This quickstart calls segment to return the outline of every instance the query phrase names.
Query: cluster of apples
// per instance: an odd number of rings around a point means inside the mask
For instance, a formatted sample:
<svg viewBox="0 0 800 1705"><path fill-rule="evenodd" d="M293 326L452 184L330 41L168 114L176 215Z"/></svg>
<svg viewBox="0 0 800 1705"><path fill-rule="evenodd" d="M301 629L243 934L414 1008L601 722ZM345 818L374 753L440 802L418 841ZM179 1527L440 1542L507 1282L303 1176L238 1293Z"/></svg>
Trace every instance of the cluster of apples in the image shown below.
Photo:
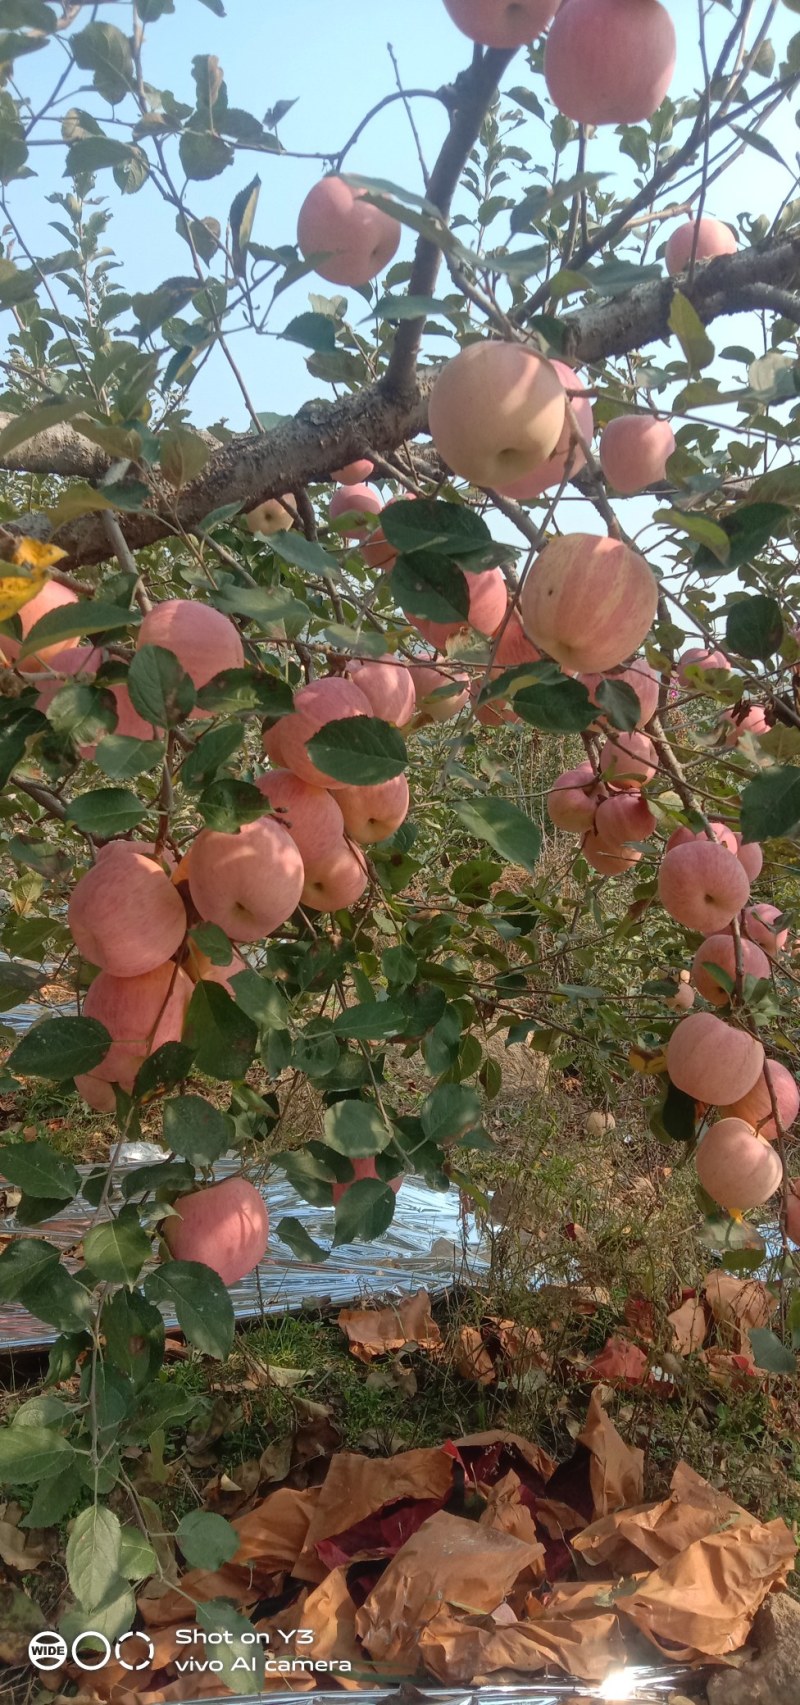
<svg viewBox="0 0 800 1705"><path fill-rule="evenodd" d="M144 1058L167 1041L179 1041L195 980L210 979L227 985L245 963L236 951L226 967L214 967L187 941L187 899L196 917L220 927L235 944L261 941L283 926L299 905L326 912L353 905L369 883L363 847L393 834L408 813L409 795L405 774L375 787L340 786L313 764L306 747L325 724L347 717L377 717L404 725L416 713L416 695L409 669L386 659L348 665L348 675L311 681L296 692L293 711L263 736L266 750L283 768L266 770L256 781L270 810L235 833L201 829L179 863L146 843L117 840L101 848L92 867L78 881L69 902L69 926L80 955L99 970L87 993L84 1012L104 1024L113 1042L100 1065L75 1081L82 1096L99 1111L114 1108L114 1083L129 1092ZM198 690L222 670L243 667L244 655L239 633L228 617L198 601L173 599L156 606L140 624L137 646L157 645L173 653ZM160 731L142 722L131 704L129 713L143 725L130 731L146 738ZM124 713L127 688L116 689L118 706ZM49 659L61 672L63 655ZM199 719L209 714L197 708L191 714ZM46 690L61 684L55 674Z"/></svg>
<svg viewBox="0 0 800 1705"><path fill-rule="evenodd" d="M657 822L640 788L656 774L657 756L652 741L642 730L656 712L660 685L658 675L644 659L635 659L632 664L611 674L583 674L578 677L586 687L593 703L597 703L597 691L604 680L630 685L639 700L640 712L637 729L628 733L614 733L606 738L601 748L597 770L590 760L559 776L547 795L546 804L551 821L558 827L582 834L581 851L593 868L606 875L623 874L643 857L639 844L654 834ZM594 726L602 731L606 724L602 716Z"/></svg>
<svg viewBox="0 0 800 1705"><path fill-rule="evenodd" d="M738 960L743 977L768 978L773 960L786 948L790 931L780 925L780 909L765 902L751 903L751 886L763 869L763 849L720 821L710 823L711 836L682 825L669 836L659 869L657 893L668 914L677 922L704 938L694 954L691 972L683 973L672 1005L685 1015L671 1036L666 1057L671 1081L704 1109L717 1108L720 1114L701 1139L696 1158L698 1177L709 1194L724 1208L740 1212L764 1204L781 1185L784 1168L773 1145L779 1133L772 1098L784 1131L794 1123L800 1109L800 1091L792 1074L777 1061L766 1061L762 1043L734 1020L729 990L714 969L735 984ZM660 679L644 659L637 659L610 675L581 675L595 704L600 680L625 681L636 692L640 705L639 727L631 733L608 734L596 764L589 760L559 776L547 795L547 811L555 826L581 834L581 850L589 863L604 875L622 874L642 859L641 843L655 834L656 819L642 789L655 775L658 755L645 729L657 707ZM677 676L686 686L695 684L687 669L714 670L731 667L722 653L709 648L693 648L680 659ZM800 1242L800 1179L790 1191L789 1234ZM729 1013L691 1011L698 993L712 1007ZM735 924L741 933L738 953L733 931Z"/></svg>
<svg viewBox="0 0 800 1705"><path fill-rule="evenodd" d="M742 1211L764 1204L782 1184L783 1166L773 1144L779 1134L772 1100L784 1131L793 1124L800 1109L800 1091L791 1073L777 1061L766 1061L762 1042L730 1018L731 994L714 969L734 983L737 975L737 948L733 932L735 925L740 931L739 961L743 977L767 978L773 960L785 948L789 931L778 927L779 909L766 903L750 904L751 884L760 874L764 857L758 842L748 842L722 822L711 822L713 837L681 827L670 837L659 869L658 894L667 912L678 922L705 937L692 959L691 982L711 1007L730 1010L728 1021L717 1012L688 1012L669 1039L666 1058L671 1081L705 1108L716 1107L722 1115L710 1125L699 1146L696 1159L698 1178L711 1197L729 1210ZM692 1005L690 985L682 985L689 993L675 997L680 1008Z"/></svg>

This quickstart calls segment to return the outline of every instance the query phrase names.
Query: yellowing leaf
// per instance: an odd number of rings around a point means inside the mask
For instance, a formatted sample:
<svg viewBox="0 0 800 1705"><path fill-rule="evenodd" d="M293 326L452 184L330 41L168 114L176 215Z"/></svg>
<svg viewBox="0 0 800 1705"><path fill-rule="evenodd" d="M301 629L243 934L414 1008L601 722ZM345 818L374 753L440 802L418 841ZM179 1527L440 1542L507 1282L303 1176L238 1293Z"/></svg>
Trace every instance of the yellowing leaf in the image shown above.
<svg viewBox="0 0 800 1705"><path fill-rule="evenodd" d="M67 553L58 547L50 545L31 537L22 536L16 542L9 556L5 559L15 564L40 569L50 568L63 559Z"/></svg>
<svg viewBox="0 0 800 1705"><path fill-rule="evenodd" d="M628 1053L628 1063L632 1070L641 1075L656 1075L666 1071L666 1057L663 1051L649 1053L633 1048Z"/></svg>
<svg viewBox="0 0 800 1705"><path fill-rule="evenodd" d="M6 621L35 597L48 579L48 569L64 557L66 553L57 547L46 544L33 538L24 536L15 540L5 557L0 557L0 621ZM14 568L22 572L3 573L5 568Z"/></svg>
<svg viewBox="0 0 800 1705"><path fill-rule="evenodd" d="M41 569L20 575L0 575L0 621L5 621L14 615L38 593L48 578L46 570Z"/></svg>

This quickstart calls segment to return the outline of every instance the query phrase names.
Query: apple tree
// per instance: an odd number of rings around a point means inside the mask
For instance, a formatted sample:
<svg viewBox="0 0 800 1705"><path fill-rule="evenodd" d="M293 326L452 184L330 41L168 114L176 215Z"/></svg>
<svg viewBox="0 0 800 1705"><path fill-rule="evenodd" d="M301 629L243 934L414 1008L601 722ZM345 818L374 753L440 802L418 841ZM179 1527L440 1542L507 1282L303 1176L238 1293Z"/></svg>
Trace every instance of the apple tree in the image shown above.
<svg viewBox="0 0 800 1705"><path fill-rule="evenodd" d="M667 0L443 0L452 21L451 79L439 90L389 85L359 127L308 167L295 241L271 225L267 181L302 147L302 99L257 116L204 45L198 0L0 0L0 306L3 316L0 747L7 902L0 937L5 1011L49 980L70 981L75 1009L39 1020L10 1051L1 1088L20 1100L43 1078L109 1116L109 1160L85 1176L45 1141L3 1144L0 1171L20 1192L16 1232L0 1255L0 1299L20 1301L57 1332L50 1379L80 1371L80 1404L30 1415L0 1438L0 1478L37 1480L32 1525L50 1525L84 1492L105 1498L121 1478L120 1447L171 1424L161 1368L165 1305L200 1351L224 1358L234 1338L229 1287L263 1255L267 1232L257 1184L276 1166L308 1203L330 1207L331 1244L381 1236L405 1174L470 1192L470 1151L486 1143L481 1110L502 1084L490 1032L562 1059L591 1050L607 1093L629 1072L647 1078L653 1130L697 1166L699 1197L719 1246L741 1252L743 1214L772 1203L782 1230L772 1276L796 1278L800 1185L792 1185L791 1128L798 1111L791 870L800 805L796 542L800 195L774 135L794 137L800 58L796 0ZM440 148L409 184L370 174L370 122L387 103L438 102ZM306 361L309 400L292 416L264 412L258 356L278 337ZM132 198L152 200L158 244L121 278L112 244ZM753 182L766 162L785 190L727 223L714 208L746 161ZM154 82L150 52L173 13L192 37L171 89ZM47 1239L46 1222L82 1195L88 1219L77 1269ZM197 418L196 385L208 370L224 375L242 430ZM323 1139L291 1148L291 1095L307 1081L323 1103ZM295 1215L272 1227L273 1248L316 1263L328 1253ZM398 1047L413 1058L427 1088L413 1114L400 1103L389 1060ZM147 1119L169 1158L131 1171L118 1157ZM678 87L671 14L693 45L691 86ZM132 1609L120 1568L110 1621L123 1628ZM231 1153L242 1161L227 1197L212 1168ZM581 53L611 41L600 78ZM47 208L38 172L58 158Z"/></svg>

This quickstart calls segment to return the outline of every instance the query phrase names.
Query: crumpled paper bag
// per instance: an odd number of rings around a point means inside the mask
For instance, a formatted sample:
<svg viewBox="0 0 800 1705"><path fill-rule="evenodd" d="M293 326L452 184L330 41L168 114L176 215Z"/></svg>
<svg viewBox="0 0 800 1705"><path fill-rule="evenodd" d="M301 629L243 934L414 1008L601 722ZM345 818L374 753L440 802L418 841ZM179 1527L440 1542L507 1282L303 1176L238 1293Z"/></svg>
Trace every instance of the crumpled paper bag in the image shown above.
<svg viewBox="0 0 800 1705"><path fill-rule="evenodd" d="M457 1610L467 1615L494 1611L526 1570L535 1580L541 1557L541 1546L527 1544L502 1531L441 1512L429 1519L396 1555L356 1616L356 1629L367 1651L377 1660L399 1661L414 1656L424 1628L441 1612Z"/></svg>

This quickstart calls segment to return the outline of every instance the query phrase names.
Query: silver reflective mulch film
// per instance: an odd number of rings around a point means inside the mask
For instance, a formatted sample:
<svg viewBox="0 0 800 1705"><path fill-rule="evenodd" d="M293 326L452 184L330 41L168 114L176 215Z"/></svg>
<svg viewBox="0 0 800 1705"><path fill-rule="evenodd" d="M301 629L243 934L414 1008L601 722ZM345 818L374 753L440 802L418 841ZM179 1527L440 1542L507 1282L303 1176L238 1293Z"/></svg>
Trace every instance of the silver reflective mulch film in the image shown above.
<svg viewBox="0 0 800 1705"><path fill-rule="evenodd" d="M490 1685L471 1688L434 1690L412 1688L359 1691L348 1694L362 1705L436 1705L584 1705L588 1702L625 1702L629 1705L665 1705L670 1696L692 1684L696 1688L698 1677L692 1672L634 1667L611 1676L599 1687L566 1679L504 1688ZM301 1695L305 1705L344 1705L348 1693L308 1692ZM282 1692L237 1697L237 1705L284 1705L290 1694ZM184 1705L231 1705L231 1694L217 1699L187 1701Z"/></svg>
<svg viewBox="0 0 800 1705"><path fill-rule="evenodd" d="M489 1250L482 1242L473 1217L462 1210L458 1191L435 1192L418 1179L409 1179L399 1193L393 1223L380 1240L333 1249L323 1266L305 1263L294 1257L276 1237L271 1239L268 1257L248 1277L229 1288L236 1317L242 1321L280 1315L311 1305L341 1307L363 1299L399 1300L400 1295L424 1287L435 1294L457 1283L472 1283L487 1271ZM285 1215L298 1217L312 1236L327 1247L332 1237L333 1210L309 1206L282 1178L268 1179L263 1189L272 1227ZM95 1211L81 1199L52 1220L27 1232L16 1227L12 1216L0 1222L0 1233L42 1237L63 1250L73 1249L85 1233ZM0 1349L34 1349L52 1344L57 1334L17 1304L0 1304ZM158 1151L139 1144L125 1162L129 1169L146 1161L167 1158ZM213 1169L218 1180L238 1170L236 1161L222 1162ZM175 1317L164 1313L168 1326L176 1325ZM79 1168L84 1176L93 1169Z"/></svg>

